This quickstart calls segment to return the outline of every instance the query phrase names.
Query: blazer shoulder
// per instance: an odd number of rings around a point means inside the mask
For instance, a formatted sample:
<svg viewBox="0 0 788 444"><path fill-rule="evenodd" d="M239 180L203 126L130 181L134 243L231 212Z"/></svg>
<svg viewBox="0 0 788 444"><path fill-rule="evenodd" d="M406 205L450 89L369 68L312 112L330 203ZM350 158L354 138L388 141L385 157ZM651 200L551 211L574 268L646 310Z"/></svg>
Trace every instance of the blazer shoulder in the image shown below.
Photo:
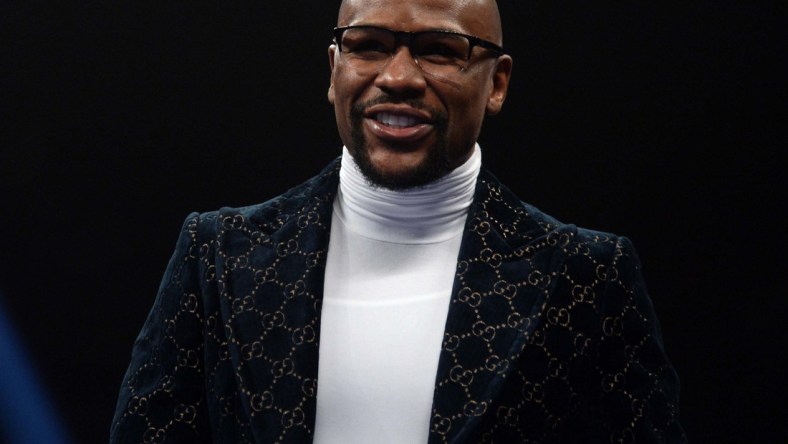
<svg viewBox="0 0 788 444"><path fill-rule="evenodd" d="M514 250L544 240L544 245L574 250L580 249L597 260L611 260L618 244L622 242L629 247L629 241L613 233L578 227L574 224L566 223L546 213L535 206L524 201L515 193L499 181L489 170L482 168L477 183L474 205L469 214L472 228L480 224L477 221L486 222L504 237Z"/></svg>
<svg viewBox="0 0 788 444"><path fill-rule="evenodd" d="M635 248L632 242L628 237L608 232L600 231L584 228L577 228L577 235L578 242L583 242L589 246L591 255L610 262L628 262L636 269L640 269L641 264Z"/></svg>
<svg viewBox="0 0 788 444"><path fill-rule="evenodd" d="M523 201L523 207L540 226L550 229L550 233L568 235L565 242L567 251L584 251L590 257L604 263L612 262L617 256L625 255L637 258L632 242L626 237L611 232L582 227L569 223L565 223L527 203Z"/></svg>
<svg viewBox="0 0 788 444"><path fill-rule="evenodd" d="M594 251L601 253L606 253L610 254L615 248L625 240L629 242L625 237L618 235L614 233L581 227L577 227L576 234L577 241L587 244Z"/></svg>
<svg viewBox="0 0 788 444"><path fill-rule="evenodd" d="M602 231L583 227L579 227L574 224L563 222L556 218L542 211L538 208L526 202L521 201L521 205L534 221L543 226L572 231L579 242L584 242L604 244L612 243L614 244L623 237L611 232Z"/></svg>
<svg viewBox="0 0 788 444"><path fill-rule="evenodd" d="M565 223L526 202L521 202L523 208L533 221L549 233L556 233L569 234L566 244L573 245L575 249L581 249L587 252L588 256L592 257L601 262L611 262L615 257L625 255L637 259L633 245L628 238L615 233L582 227L569 223Z"/></svg>
<svg viewBox="0 0 788 444"><path fill-rule="evenodd" d="M199 237L207 236L212 238L221 230L238 229L250 222L263 231L275 231L289 221L294 216L304 211L305 207L319 203L333 202L338 183L340 159L336 158L317 175L277 196L261 203L238 207L223 207L217 210L190 214L183 227L191 227Z"/></svg>

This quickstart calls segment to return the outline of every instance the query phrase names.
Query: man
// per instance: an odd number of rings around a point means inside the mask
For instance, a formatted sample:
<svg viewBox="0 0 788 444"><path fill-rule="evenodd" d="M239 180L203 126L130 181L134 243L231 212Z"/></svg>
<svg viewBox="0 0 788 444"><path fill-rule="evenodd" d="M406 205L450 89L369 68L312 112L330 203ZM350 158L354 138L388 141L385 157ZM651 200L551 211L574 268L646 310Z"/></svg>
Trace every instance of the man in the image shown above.
<svg viewBox="0 0 788 444"><path fill-rule="evenodd" d="M485 114L498 114L505 100L513 60L503 52L499 13L493 0L347 0L341 5L334 43L330 47L331 82L328 94L345 148L342 157L313 179L264 204L188 216L153 308L135 344L112 427L112 442L582 442L683 441L683 432L678 422L678 377L664 354L658 325L642 281L637 258L628 239L560 223L519 200L481 166L481 152L476 142Z"/></svg>

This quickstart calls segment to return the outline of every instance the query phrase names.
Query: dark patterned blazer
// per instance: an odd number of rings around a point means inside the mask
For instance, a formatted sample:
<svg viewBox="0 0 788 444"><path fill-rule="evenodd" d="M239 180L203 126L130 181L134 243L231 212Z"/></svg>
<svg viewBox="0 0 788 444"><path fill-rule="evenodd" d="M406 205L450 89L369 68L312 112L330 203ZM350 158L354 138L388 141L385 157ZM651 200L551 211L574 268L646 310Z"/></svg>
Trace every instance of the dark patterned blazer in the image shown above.
<svg viewBox="0 0 788 444"><path fill-rule="evenodd" d="M678 420L678 378L664 352L658 323L646 292L635 252L626 238L563 224L522 202L483 168L479 176L460 251L436 379L429 439L431 443L680 442L685 438ZM333 202L338 185L338 160L316 177L265 204L188 216L152 309L134 345L130 367L125 376L111 430L111 443L236 443L311 442L315 424L321 300Z"/></svg>

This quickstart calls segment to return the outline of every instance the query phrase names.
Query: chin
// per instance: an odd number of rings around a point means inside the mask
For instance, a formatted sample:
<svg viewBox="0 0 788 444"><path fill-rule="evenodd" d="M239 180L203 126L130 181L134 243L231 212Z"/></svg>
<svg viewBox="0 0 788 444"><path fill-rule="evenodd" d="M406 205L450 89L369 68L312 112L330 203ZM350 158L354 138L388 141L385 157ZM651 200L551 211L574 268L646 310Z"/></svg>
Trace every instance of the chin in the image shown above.
<svg viewBox="0 0 788 444"><path fill-rule="evenodd" d="M380 187L392 190L405 190L423 187L439 179L449 173L451 169L444 156L428 154L416 162L395 162L399 165L392 165L394 159L387 159L383 161L374 161L370 159L368 152L364 151L353 157L369 184L376 187Z"/></svg>

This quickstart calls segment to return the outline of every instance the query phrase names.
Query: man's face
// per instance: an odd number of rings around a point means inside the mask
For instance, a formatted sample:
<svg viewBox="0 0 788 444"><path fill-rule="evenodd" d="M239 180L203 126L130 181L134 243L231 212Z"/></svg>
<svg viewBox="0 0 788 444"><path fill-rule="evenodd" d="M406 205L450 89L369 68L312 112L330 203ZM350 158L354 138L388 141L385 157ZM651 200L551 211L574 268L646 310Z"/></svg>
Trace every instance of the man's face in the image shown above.
<svg viewBox="0 0 788 444"><path fill-rule="evenodd" d="M477 140L485 113L494 114L500 110L505 96L511 69L511 59L507 56L495 57L482 48L474 48L469 67L450 77L438 77L427 74L416 64L408 48L399 47L394 56L375 72L360 72L348 63L335 45L331 45L329 52L332 74L328 98L334 106L340 137L372 184L392 189L403 189L421 186L440 178L468 159ZM340 11L338 26L371 25L402 31L447 30L472 35L500 44L500 26L493 0L346 0Z"/></svg>

